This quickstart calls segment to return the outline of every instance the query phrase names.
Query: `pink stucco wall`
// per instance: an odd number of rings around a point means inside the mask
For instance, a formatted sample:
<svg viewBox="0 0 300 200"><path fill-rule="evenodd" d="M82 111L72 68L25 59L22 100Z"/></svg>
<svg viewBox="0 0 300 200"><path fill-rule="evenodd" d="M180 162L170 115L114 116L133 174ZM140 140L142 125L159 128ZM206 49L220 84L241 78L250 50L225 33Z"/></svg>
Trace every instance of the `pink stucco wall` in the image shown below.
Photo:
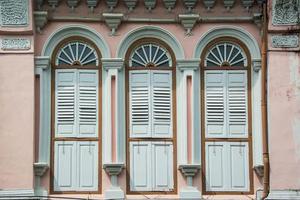
<svg viewBox="0 0 300 200"><path fill-rule="evenodd" d="M1 148L0 155L0 189L32 189L34 176L33 173L34 151L34 70L33 54L2 54L0 57L0 110L0 137L1 135L0 144Z"/></svg>

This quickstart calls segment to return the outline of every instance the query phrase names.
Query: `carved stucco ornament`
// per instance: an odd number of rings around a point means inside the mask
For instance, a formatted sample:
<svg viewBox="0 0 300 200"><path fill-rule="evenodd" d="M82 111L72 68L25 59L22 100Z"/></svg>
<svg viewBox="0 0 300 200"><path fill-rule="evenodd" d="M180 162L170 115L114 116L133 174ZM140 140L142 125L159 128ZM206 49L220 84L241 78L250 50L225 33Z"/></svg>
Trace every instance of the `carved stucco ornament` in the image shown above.
<svg viewBox="0 0 300 200"><path fill-rule="evenodd" d="M150 11L155 8L156 4L156 0L144 0L144 3L147 9Z"/></svg>
<svg viewBox="0 0 300 200"><path fill-rule="evenodd" d="M122 13L103 13L103 16L107 25L111 30L111 35L114 36L118 27L120 24L124 16Z"/></svg>
<svg viewBox="0 0 300 200"><path fill-rule="evenodd" d="M248 10L249 10L249 8L253 6L254 2L254 0L242 0L242 3L244 7Z"/></svg>
<svg viewBox="0 0 300 200"><path fill-rule="evenodd" d="M128 7L129 11L132 11L135 7L137 3L137 0L124 0L127 7Z"/></svg>
<svg viewBox="0 0 300 200"><path fill-rule="evenodd" d="M223 2L226 9L229 10L232 8L235 2L235 0L224 0L224 2Z"/></svg>
<svg viewBox="0 0 300 200"><path fill-rule="evenodd" d="M192 10L195 6L197 2L197 0L184 0L184 3L189 12L192 11Z"/></svg>
<svg viewBox="0 0 300 200"><path fill-rule="evenodd" d="M0 25L3 26L23 26L28 25L28 18L29 18L28 14L29 8L28 4L28 0L1 0L0 3Z"/></svg>
<svg viewBox="0 0 300 200"><path fill-rule="evenodd" d="M2 39L1 44L1 49L4 50L29 50L31 47L31 43L29 39L19 38L5 38L7 39Z"/></svg>
<svg viewBox="0 0 300 200"><path fill-rule="evenodd" d="M67 4L71 9L73 12L76 6L77 8L79 1L80 0L68 0L67 3Z"/></svg>
<svg viewBox="0 0 300 200"><path fill-rule="evenodd" d="M207 9L208 10L212 9L215 4L215 0L204 0L203 2L205 6Z"/></svg>
<svg viewBox="0 0 300 200"><path fill-rule="evenodd" d="M295 48L299 47L299 36L297 35L276 35L271 37L272 43L272 47L277 48Z"/></svg>
<svg viewBox="0 0 300 200"><path fill-rule="evenodd" d="M118 2L118 0L106 0L106 3L110 10L111 11L115 8Z"/></svg>
<svg viewBox="0 0 300 200"><path fill-rule="evenodd" d="M99 1L100 0L87 0L87 4L91 11L92 12L93 12L95 7L96 7Z"/></svg>
<svg viewBox="0 0 300 200"><path fill-rule="evenodd" d="M272 21L273 25L294 25L300 22L300 0L274 0L273 3L273 11L272 15L273 15Z"/></svg>
<svg viewBox="0 0 300 200"><path fill-rule="evenodd" d="M59 0L48 0L48 4L52 7L52 10L56 10L55 9L58 5L59 4Z"/></svg>
<svg viewBox="0 0 300 200"><path fill-rule="evenodd" d="M36 29L38 33L41 33L41 31L46 24L47 24L48 20L48 12L46 11L34 11L34 17Z"/></svg>
<svg viewBox="0 0 300 200"><path fill-rule="evenodd" d="M167 11L171 11L175 6L176 2L176 0L163 0L165 7L169 10Z"/></svg>
<svg viewBox="0 0 300 200"><path fill-rule="evenodd" d="M178 16L180 17L179 18L183 26L186 30L186 35L188 36L192 35L192 32L191 32L193 28L200 16L197 14L182 14Z"/></svg>

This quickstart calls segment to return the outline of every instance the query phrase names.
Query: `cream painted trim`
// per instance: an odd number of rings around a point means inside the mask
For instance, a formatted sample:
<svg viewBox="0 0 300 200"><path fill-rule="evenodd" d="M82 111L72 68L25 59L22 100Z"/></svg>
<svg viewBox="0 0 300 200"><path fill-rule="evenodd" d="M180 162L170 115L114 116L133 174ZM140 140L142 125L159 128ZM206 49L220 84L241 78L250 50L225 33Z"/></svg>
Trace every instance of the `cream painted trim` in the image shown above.
<svg viewBox="0 0 300 200"><path fill-rule="evenodd" d="M25 196L29 197L30 196L34 196L34 190L32 189L16 189L12 190L0 190L0 198L9 197L24 196L25 198Z"/></svg>
<svg viewBox="0 0 300 200"><path fill-rule="evenodd" d="M252 126L253 148L253 166L258 166L263 164L262 141L262 127L261 120L262 122L261 109L261 73L260 69L261 55L260 49L257 41L248 31L242 28L234 26L227 26L218 26L211 29L206 32L199 40L194 52L194 58L200 58L203 51L207 44L213 40L217 38L224 37L233 37L243 42L248 48L250 52L252 61L251 63L252 67L251 73L252 81L251 79L252 89Z"/></svg>
<svg viewBox="0 0 300 200"><path fill-rule="evenodd" d="M142 26L127 33L120 43L117 50L116 55L117 57L121 58L125 58L125 55L128 49L134 41L138 40L139 39L148 37L153 38L155 38L161 40L165 42L170 46L173 51L175 55L176 59L185 59L184 50L182 46L175 36L168 31L158 26Z"/></svg>

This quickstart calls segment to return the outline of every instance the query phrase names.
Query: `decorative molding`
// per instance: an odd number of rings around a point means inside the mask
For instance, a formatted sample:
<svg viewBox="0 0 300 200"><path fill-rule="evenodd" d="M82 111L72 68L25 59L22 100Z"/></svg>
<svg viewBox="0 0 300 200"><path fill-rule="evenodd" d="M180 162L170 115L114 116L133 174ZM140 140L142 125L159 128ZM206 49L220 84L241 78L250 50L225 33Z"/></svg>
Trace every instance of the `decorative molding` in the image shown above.
<svg viewBox="0 0 300 200"><path fill-rule="evenodd" d="M46 11L34 11L34 17L36 29L38 33L41 33L41 31L47 23L48 21L48 12Z"/></svg>
<svg viewBox="0 0 300 200"><path fill-rule="evenodd" d="M52 10L56 10L55 9L58 5L59 4L59 0L48 0L48 4L52 7Z"/></svg>
<svg viewBox="0 0 300 200"><path fill-rule="evenodd" d="M288 189L284 190L271 190L269 193L268 198L267 196L266 200L299 200L300 198L300 190L291 190ZM260 191L257 191L257 195L256 198L257 200L261 200L262 199L262 195L263 191L262 190L258 190Z"/></svg>
<svg viewBox="0 0 300 200"><path fill-rule="evenodd" d="M155 8L156 4L156 0L144 0L144 3L147 9L150 11Z"/></svg>
<svg viewBox="0 0 300 200"><path fill-rule="evenodd" d="M0 25L3 26L27 26L29 21L29 13L28 15L29 9L28 0L1 0L0 3Z"/></svg>
<svg viewBox="0 0 300 200"><path fill-rule="evenodd" d="M224 2L223 2L226 9L229 10L232 8L235 2L235 0L224 0Z"/></svg>
<svg viewBox="0 0 300 200"><path fill-rule="evenodd" d="M264 166L262 165L256 165L255 167L254 165L254 170L258 176L262 178L264 174Z"/></svg>
<svg viewBox="0 0 300 200"><path fill-rule="evenodd" d="M186 30L186 35L190 36L191 34L192 36L192 32L191 32L193 28L200 16L197 14L181 14L180 13L179 18L183 26Z"/></svg>
<svg viewBox="0 0 300 200"><path fill-rule="evenodd" d="M272 45L273 48L295 48L299 47L299 36L297 35L275 35L271 37Z"/></svg>
<svg viewBox="0 0 300 200"><path fill-rule="evenodd" d="M182 164L184 165L179 165L179 170L181 170L182 174L187 177L194 177L197 173L201 167L201 165L197 164Z"/></svg>
<svg viewBox="0 0 300 200"><path fill-rule="evenodd" d="M193 187L193 178L198 172L201 168L201 165L197 164L182 164L184 165L179 165L179 169L182 173L187 179L187 186L181 189L179 194L180 198L185 199L201 199L201 195L200 191L198 191L196 187Z"/></svg>
<svg viewBox="0 0 300 200"><path fill-rule="evenodd" d="M262 24L262 13L253 13L253 19L254 23L259 27L257 28L261 28Z"/></svg>
<svg viewBox="0 0 300 200"><path fill-rule="evenodd" d="M111 34L112 36L115 35L116 31L122 20L124 15L121 13L103 13L103 17L104 17L106 23L111 30Z"/></svg>
<svg viewBox="0 0 300 200"><path fill-rule="evenodd" d="M118 186L117 177L122 171L124 168L124 164L122 163L110 163L106 164L103 164L103 169L107 172L110 177L111 175L111 184L110 188L105 191L105 195L104 195L106 199L124 199L124 195L125 197L123 190Z"/></svg>
<svg viewBox="0 0 300 200"><path fill-rule="evenodd" d="M50 166L46 163L35 163L33 164L34 168L34 172L36 176L42 177L48 169L49 167Z"/></svg>
<svg viewBox="0 0 300 200"><path fill-rule="evenodd" d="M118 176L120 174L124 167L124 164L122 163L105 163L107 164L103 164L103 170L104 168L106 172L111 176Z"/></svg>
<svg viewBox="0 0 300 200"><path fill-rule="evenodd" d="M18 199L15 197L20 196L25 199L25 197L30 197L34 196L34 190L32 189L16 189L12 190L0 190L0 198L5 198L6 196L8 200L9 199L13 198ZM20 198L19 198L20 199L21 197Z"/></svg>
<svg viewBox="0 0 300 200"><path fill-rule="evenodd" d="M48 69L50 66L50 57L48 56L36 56L35 58L34 56L35 67L44 70Z"/></svg>
<svg viewBox="0 0 300 200"><path fill-rule="evenodd" d="M188 60L180 59L178 60L176 60L177 68L181 70L179 71L190 70L198 70L200 65L200 59L192 59Z"/></svg>
<svg viewBox="0 0 300 200"><path fill-rule="evenodd" d="M129 11L132 11L135 7L137 3L137 0L124 0L127 7L128 7Z"/></svg>
<svg viewBox="0 0 300 200"><path fill-rule="evenodd" d="M117 69L119 72L122 68L123 70L124 64L124 60L121 58L103 58L101 59L102 63L102 67L107 71L110 69Z"/></svg>
<svg viewBox="0 0 300 200"><path fill-rule="evenodd" d="M29 50L31 47L31 41L29 39L21 38L4 38L6 39L2 39L1 44L1 49L4 50Z"/></svg>
<svg viewBox="0 0 300 200"><path fill-rule="evenodd" d="M163 2L165 6L168 10L169 12L175 7L176 1L177 0L163 0Z"/></svg>
<svg viewBox="0 0 300 200"><path fill-rule="evenodd" d="M286 1L278 0L273 0L273 6L272 21L273 25L295 25L300 22L300 18L299 14L300 10L300 4L299 0L284 0Z"/></svg>
<svg viewBox="0 0 300 200"><path fill-rule="evenodd" d="M87 0L87 4L91 11L92 13L94 10L94 9L98 4L99 0Z"/></svg>
<svg viewBox="0 0 300 200"><path fill-rule="evenodd" d="M197 2L197 0L183 0L186 8L187 8L190 13L195 6Z"/></svg>
<svg viewBox="0 0 300 200"><path fill-rule="evenodd" d="M216 0L203 0L203 2L205 6L207 9L208 10L212 9L214 7Z"/></svg>
<svg viewBox="0 0 300 200"><path fill-rule="evenodd" d="M259 72L261 68L261 59L253 59L252 62L253 67L252 65L254 72Z"/></svg>
<svg viewBox="0 0 300 200"><path fill-rule="evenodd" d="M35 3L36 1L36 5L39 11L40 10L42 9L42 6L44 2L44 0L36 0Z"/></svg>
<svg viewBox="0 0 300 200"><path fill-rule="evenodd" d="M248 11L249 9L249 8L253 6L254 2L254 0L242 0L242 4Z"/></svg>
<svg viewBox="0 0 300 200"><path fill-rule="evenodd" d="M110 10L111 11L115 8L118 2L118 0L106 0L106 3Z"/></svg>
<svg viewBox="0 0 300 200"><path fill-rule="evenodd" d="M76 7L77 7L80 0L67 0L67 4L71 9L73 12Z"/></svg>

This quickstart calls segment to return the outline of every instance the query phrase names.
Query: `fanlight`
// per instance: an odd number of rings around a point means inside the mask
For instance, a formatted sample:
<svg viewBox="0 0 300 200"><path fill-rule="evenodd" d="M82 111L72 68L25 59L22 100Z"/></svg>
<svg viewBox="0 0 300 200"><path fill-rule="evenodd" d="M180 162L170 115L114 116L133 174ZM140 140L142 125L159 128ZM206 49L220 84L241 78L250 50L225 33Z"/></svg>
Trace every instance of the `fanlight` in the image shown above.
<svg viewBox="0 0 300 200"><path fill-rule="evenodd" d="M246 67L247 65L247 58L242 48L234 44L230 43L220 43L222 44L217 44L211 48L210 49L207 54L205 58L205 67L210 67L217 66L222 67L226 66L237 67Z"/></svg>
<svg viewBox="0 0 300 200"><path fill-rule="evenodd" d="M98 56L96 50L93 48L88 44L81 42L70 42L64 46L60 49L57 55L56 61L56 65L77 65L81 66L90 65L94 65L98 66Z"/></svg>
<svg viewBox="0 0 300 200"><path fill-rule="evenodd" d="M129 64L130 67L171 67L172 65L172 59L168 51L164 48L155 44L145 44L136 48L132 53L130 57Z"/></svg>

